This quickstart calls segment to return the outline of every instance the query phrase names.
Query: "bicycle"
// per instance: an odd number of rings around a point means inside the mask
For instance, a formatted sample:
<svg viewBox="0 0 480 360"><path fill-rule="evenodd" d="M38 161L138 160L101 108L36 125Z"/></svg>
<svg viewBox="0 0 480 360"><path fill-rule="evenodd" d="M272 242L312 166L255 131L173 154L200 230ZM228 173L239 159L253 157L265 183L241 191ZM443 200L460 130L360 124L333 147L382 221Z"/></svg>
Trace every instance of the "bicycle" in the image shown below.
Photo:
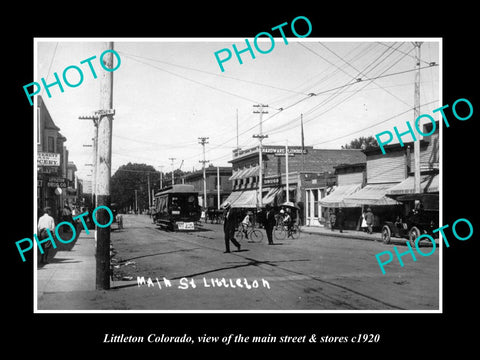
<svg viewBox="0 0 480 360"><path fill-rule="evenodd" d="M283 240L287 238L298 239L300 235L300 230L298 225L297 224L293 224L289 230L288 225L286 225L282 223L283 224L276 225L273 232L274 232L274 237L278 240Z"/></svg>
<svg viewBox="0 0 480 360"><path fill-rule="evenodd" d="M248 226L247 231L248 242L252 242L257 243L261 242L263 239L263 232L258 229L257 229L252 226ZM240 224L235 234L235 237L237 241L243 241L244 237L245 237L245 233L242 225Z"/></svg>

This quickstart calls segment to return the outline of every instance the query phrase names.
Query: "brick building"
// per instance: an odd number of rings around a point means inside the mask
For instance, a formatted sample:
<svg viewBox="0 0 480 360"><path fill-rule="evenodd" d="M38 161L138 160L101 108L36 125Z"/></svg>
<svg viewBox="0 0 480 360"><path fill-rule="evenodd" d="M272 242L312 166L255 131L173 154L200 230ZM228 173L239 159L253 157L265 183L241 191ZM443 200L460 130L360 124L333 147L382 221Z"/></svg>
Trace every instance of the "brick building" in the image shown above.
<svg viewBox="0 0 480 360"><path fill-rule="evenodd" d="M365 162L365 154L358 150L316 149L312 147L288 146L288 182L289 200L298 206L301 224L320 225L322 220L322 208L319 202L336 183L336 177L334 173L334 167L341 164ZM232 184L232 193L228 199L235 208L257 208L259 203L259 146L244 150L235 150L231 161L233 170L231 178ZM262 158L263 168L262 199L263 205L270 204L276 207L287 200L287 182L285 146L276 146L264 145L262 151Z"/></svg>

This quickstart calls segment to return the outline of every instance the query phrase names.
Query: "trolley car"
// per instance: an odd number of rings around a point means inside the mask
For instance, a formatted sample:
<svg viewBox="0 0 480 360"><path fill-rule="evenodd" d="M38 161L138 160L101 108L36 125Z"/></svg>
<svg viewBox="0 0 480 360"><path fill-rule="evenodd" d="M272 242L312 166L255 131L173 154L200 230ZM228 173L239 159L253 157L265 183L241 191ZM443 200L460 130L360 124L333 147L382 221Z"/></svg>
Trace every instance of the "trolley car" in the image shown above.
<svg viewBox="0 0 480 360"><path fill-rule="evenodd" d="M201 214L201 209L198 203L198 192L194 191L193 185L178 184L168 187L155 194L153 219L156 224L161 227L171 231L180 230L196 230L196 222L200 220Z"/></svg>

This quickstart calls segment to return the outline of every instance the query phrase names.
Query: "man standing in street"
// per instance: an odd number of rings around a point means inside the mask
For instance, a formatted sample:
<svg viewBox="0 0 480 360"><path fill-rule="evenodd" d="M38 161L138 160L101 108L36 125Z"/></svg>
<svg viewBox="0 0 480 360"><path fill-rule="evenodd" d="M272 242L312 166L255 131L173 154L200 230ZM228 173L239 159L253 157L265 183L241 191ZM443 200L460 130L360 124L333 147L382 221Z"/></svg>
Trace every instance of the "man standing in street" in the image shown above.
<svg viewBox="0 0 480 360"><path fill-rule="evenodd" d="M264 225L266 232L269 245L273 245L273 239L272 235L274 227L275 227L276 223L275 215L273 210L269 204L266 205L266 210L265 221Z"/></svg>
<svg viewBox="0 0 480 360"><path fill-rule="evenodd" d="M226 249L224 253L230 253L230 240L237 248L240 252L241 245L237 241L234 236L235 235L236 223L235 215L232 213L231 204L227 202L224 206L225 210L224 217L224 227L225 245Z"/></svg>
<svg viewBox="0 0 480 360"><path fill-rule="evenodd" d="M55 229L55 223L53 218L50 214L51 210L50 207L44 207L44 214L39 218L37 227L39 239L40 241L49 237L47 230L47 228L50 232L50 234L53 234ZM43 252L41 255L40 264L48 264L48 253L51 246L52 246L51 241L48 241L42 246Z"/></svg>

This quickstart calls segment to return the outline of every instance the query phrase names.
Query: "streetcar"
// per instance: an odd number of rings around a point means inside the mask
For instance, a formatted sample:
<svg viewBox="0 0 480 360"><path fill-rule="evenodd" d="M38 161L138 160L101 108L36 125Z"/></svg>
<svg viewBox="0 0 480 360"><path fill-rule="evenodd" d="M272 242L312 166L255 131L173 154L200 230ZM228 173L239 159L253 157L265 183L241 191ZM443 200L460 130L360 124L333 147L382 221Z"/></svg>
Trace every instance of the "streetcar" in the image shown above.
<svg viewBox="0 0 480 360"><path fill-rule="evenodd" d="M193 185L179 184L167 187L155 194L154 205L154 210L152 215L154 223L162 228L172 231L181 230L196 230L196 222L200 220L201 214L201 209L198 203L198 192L195 191Z"/></svg>

